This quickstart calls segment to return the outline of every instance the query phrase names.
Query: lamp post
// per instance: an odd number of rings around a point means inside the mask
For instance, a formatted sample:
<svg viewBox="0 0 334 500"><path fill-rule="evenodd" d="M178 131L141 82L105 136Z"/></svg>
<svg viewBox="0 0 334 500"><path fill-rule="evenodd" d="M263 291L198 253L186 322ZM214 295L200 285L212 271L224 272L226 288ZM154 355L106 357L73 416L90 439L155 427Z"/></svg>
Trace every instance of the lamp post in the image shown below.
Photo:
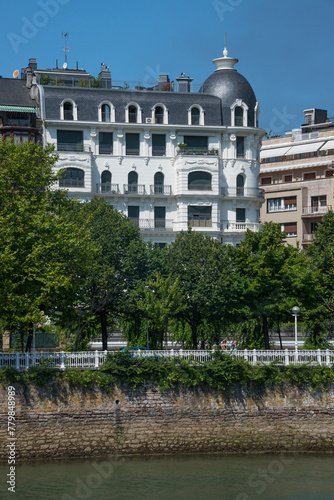
<svg viewBox="0 0 334 500"><path fill-rule="evenodd" d="M300 308L296 306L292 308L292 314L295 318L295 351L296 359L298 354L298 349L297 332L297 318L300 312Z"/></svg>

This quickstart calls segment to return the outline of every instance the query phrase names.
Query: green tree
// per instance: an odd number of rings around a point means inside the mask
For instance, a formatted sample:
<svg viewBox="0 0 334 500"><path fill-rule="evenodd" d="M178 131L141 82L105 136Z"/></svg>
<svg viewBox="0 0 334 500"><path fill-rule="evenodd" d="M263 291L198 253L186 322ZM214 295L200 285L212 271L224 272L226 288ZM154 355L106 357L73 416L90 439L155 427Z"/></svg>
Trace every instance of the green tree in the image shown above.
<svg viewBox="0 0 334 500"><path fill-rule="evenodd" d="M185 308L177 315L181 320L188 324L191 330L191 342L194 349L198 347L198 334L200 326L205 324L218 324L223 325L233 316L238 300L238 278L234 268L233 255L230 249L211 237L190 230L178 234L174 243L168 247L166 259L167 267L174 277L179 279L179 284L182 294L185 298ZM201 338L201 344L204 348L207 339L206 334ZM206 331L202 328L202 334Z"/></svg>
<svg viewBox="0 0 334 500"><path fill-rule="evenodd" d="M129 218L115 209L104 200L95 198L83 205L82 210L84 215L89 221L91 235L92 239L99 249L98 255L90 269L86 273L84 287L78 296L78 302L81 306L83 314L91 318L98 316L101 328L103 350L107 350L107 342L108 322L113 321L115 317L125 312L132 289L135 288L137 282L145 272L146 266L146 259L145 246L140 237L139 229L133 225Z"/></svg>
<svg viewBox="0 0 334 500"><path fill-rule="evenodd" d="M88 233L84 227L77 227L71 216L75 202L67 200L65 193L55 192L51 189L58 178L52 170L57 157L49 145L44 149L38 144L15 145L11 140L0 141L0 311L1 323L6 330L19 332L23 336L27 331L31 333L33 324L42 324L45 320L45 315L52 311L60 297L73 297L74 291L80 287L80 268L83 260L87 258L83 251L85 246L89 253L91 246Z"/></svg>
<svg viewBox="0 0 334 500"><path fill-rule="evenodd" d="M244 322L247 321L250 328L252 343L258 347L270 348L268 328L269 322L273 324L283 320L290 320L292 307L296 305L307 307L310 300L310 288L313 282L313 275L308 270L305 255L296 248L285 244L285 234L281 232L280 225L270 222L264 224L263 228L258 232L247 231L245 238L236 252L236 258L237 268L243 280L243 299L240 303L241 316Z"/></svg>

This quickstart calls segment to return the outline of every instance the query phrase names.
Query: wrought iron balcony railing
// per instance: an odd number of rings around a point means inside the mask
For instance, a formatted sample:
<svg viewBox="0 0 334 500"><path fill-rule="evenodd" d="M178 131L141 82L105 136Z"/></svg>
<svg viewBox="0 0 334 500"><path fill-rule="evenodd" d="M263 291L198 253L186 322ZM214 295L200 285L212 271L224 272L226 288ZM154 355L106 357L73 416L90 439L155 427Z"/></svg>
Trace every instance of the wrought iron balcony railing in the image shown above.
<svg viewBox="0 0 334 500"><path fill-rule="evenodd" d="M84 183L84 179L64 179L60 178L59 181L59 187L85 187Z"/></svg>
<svg viewBox="0 0 334 500"><path fill-rule="evenodd" d="M145 193L145 185L133 184L123 184L124 194L133 194L144 195Z"/></svg>
<svg viewBox="0 0 334 500"><path fill-rule="evenodd" d="M87 152L91 151L89 146L84 146L83 142L75 143L64 143L58 142L57 145L57 151L70 152Z"/></svg>
<svg viewBox="0 0 334 500"><path fill-rule="evenodd" d="M119 194L119 184L103 183L97 183L96 186L96 193L101 194Z"/></svg>
<svg viewBox="0 0 334 500"><path fill-rule="evenodd" d="M219 150L214 148L209 149L207 148L195 147L181 146L177 148L177 155L215 155L215 156L219 155Z"/></svg>
<svg viewBox="0 0 334 500"><path fill-rule="evenodd" d="M171 185L150 185L150 194L159 195L171 195L172 193Z"/></svg>
<svg viewBox="0 0 334 500"><path fill-rule="evenodd" d="M173 228L173 221L169 219L159 218L154 219L150 219L134 218L130 217L130 219L133 223L135 225L141 229L150 230L159 230L164 229L169 230Z"/></svg>

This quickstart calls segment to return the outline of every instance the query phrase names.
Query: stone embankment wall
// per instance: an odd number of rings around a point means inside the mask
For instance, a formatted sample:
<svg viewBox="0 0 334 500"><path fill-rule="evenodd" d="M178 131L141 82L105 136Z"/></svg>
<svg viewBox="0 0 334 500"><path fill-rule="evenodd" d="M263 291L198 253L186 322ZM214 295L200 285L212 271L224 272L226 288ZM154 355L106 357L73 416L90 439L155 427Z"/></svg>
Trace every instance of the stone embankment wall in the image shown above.
<svg viewBox="0 0 334 500"><path fill-rule="evenodd" d="M112 454L128 454L246 452L334 452L334 386L325 392L306 388L302 390L290 385L278 388L264 389L253 387L233 387L225 391L219 391L207 388L181 389L162 391L152 385L133 390L126 386L115 386L109 394L97 388L93 390L71 387L67 384L57 382L42 388L33 385L26 387L16 384L16 460L102 456ZM8 457L7 406L7 390L0 387L0 459L6 461Z"/></svg>

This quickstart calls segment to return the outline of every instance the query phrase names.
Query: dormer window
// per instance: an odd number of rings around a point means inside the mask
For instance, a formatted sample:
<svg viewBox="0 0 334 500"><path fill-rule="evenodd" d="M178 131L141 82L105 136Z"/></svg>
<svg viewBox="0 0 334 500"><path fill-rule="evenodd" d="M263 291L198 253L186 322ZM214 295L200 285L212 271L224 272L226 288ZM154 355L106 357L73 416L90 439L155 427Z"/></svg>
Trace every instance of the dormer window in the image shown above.
<svg viewBox="0 0 334 500"><path fill-rule="evenodd" d="M237 99L232 105L230 108L231 112L231 124L232 126L241 127L247 127L248 125L248 107L241 99Z"/></svg>
<svg viewBox="0 0 334 500"><path fill-rule="evenodd" d="M242 108L243 107L237 106L235 109L235 126L242 127L243 125L243 118L244 112Z"/></svg>
<svg viewBox="0 0 334 500"><path fill-rule="evenodd" d="M72 99L66 99L61 103L60 108L60 119L62 120L66 120L70 121L74 120L75 122L78 118L77 113L77 106L75 103Z"/></svg>
<svg viewBox="0 0 334 500"><path fill-rule="evenodd" d="M142 110L138 105L138 104L134 102L128 104L125 109L125 119L126 123L142 123Z"/></svg>
<svg viewBox="0 0 334 500"><path fill-rule="evenodd" d="M102 118L102 122L110 122L111 114L110 110L110 106L107 104L103 104L101 108Z"/></svg>
<svg viewBox="0 0 334 500"><path fill-rule="evenodd" d="M98 108L98 121L101 122L109 123L111 122L115 122L115 109L111 102L107 101L101 102Z"/></svg>
<svg viewBox="0 0 334 500"><path fill-rule="evenodd" d="M192 108L191 111L191 125L199 125L200 123L200 112L198 108Z"/></svg>
<svg viewBox="0 0 334 500"><path fill-rule="evenodd" d="M162 107L160 106L156 106L154 113L154 122L157 124L163 124L164 122L164 111Z"/></svg>
<svg viewBox="0 0 334 500"><path fill-rule="evenodd" d="M128 107L128 119L129 123L137 123L137 107L132 105Z"/></svg>
<svg viewBox="0 0 334 500"><path fill-rule="evenodd" d="M73 104L70 102L65 102L64 105L64 120L73 120Z"/></svg>
<svg viewBox="0 0 334 500"><path fill-rule="evenodd" d="M188 109L188 124L191 125L204 125L204 111L201 106L196 104L197 105L195 105Z"/></svg>

